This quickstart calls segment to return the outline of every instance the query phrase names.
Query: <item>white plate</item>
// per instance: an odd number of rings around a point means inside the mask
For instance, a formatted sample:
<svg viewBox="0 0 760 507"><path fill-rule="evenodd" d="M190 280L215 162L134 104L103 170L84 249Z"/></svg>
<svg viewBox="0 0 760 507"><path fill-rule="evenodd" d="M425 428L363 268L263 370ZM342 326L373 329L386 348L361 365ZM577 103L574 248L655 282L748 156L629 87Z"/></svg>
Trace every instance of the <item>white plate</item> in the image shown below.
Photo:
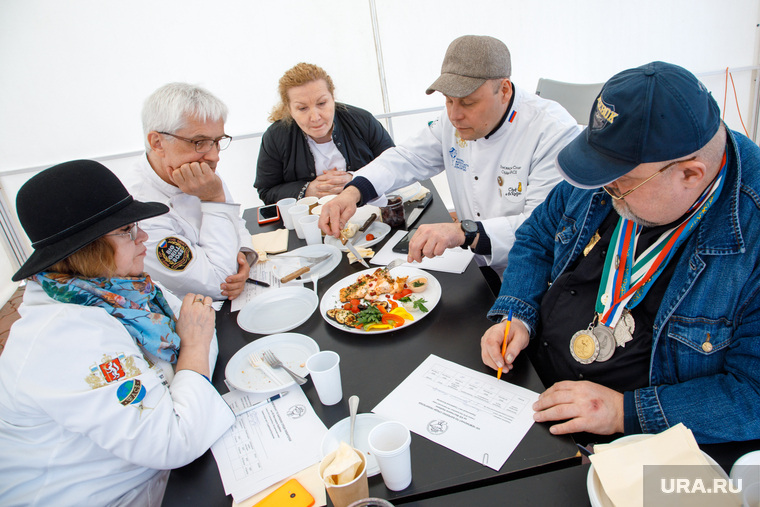
<svg viewBox="0 0 760 507"><path fill-rule="evenodd" d="M322 278L331 272L340 262L342 258L342 254L340 250L334 246L323 244L306 246L287 252L280 257L275 255L269 256L268 260L271 264L272 273L278 280L291 273L308 264L306 259L295 256L319 257L329 253L331 257L317 265L304 275L292 281L286 283L284 286L299 286L306 282L310 281L311 275L316 273L318 278Z"/></svg>
<svg viewBox="0 0 760 507"><path fill-rule="evenodd" d="M405 266L400 266L392 269L391 274L394 278L407 276L412 279L424 276L428 281L428 286L426 290L416 294L425 299L425 305L429 312L414 311L410 312L414 317L413 321L406 321L403 327L371 331L366 331L345 326L330 318L325 314L329 309L338 308L344 304L340 302L340 290L354 283L360 276L374 273L378 268L372 268L355 273L344 278L333 285L324 295L320 304L320 312L327 323L341 330L357 334L376 334L392 332L412 325L431 313L441 298L441 287L437 279L427 272L416 268Z"/></svg>
<svg viewBox="0 0 760 507"><path fill-rule="evenodd" d="M592 507L604 507L613 506L613 504L604 490L598 475L595 471L593 463L590 465L587 477L587 489ZM655 434L633 434L617 439L610 443L631 443L653 437ZM725 473L717 462L706 453L702 451L709 464L715 466L725 477Z"/></svg>
<svg viewBox="0 0 760 507"><path fill-rule="evenodd" d="M365 232L361 233L357 232L357 234L361 235L361 239L357 240L354 246L358 248L367 248L376 244L384 239L392 228L389 225L382 222L374 221ZM324 241L326 245L334 246L345 252L349 249L337 239L331 236L327 236ZM365 240L368 234L374 235L374 239L370 240ZM354 238L349 239L351 242ZM352 218L349 222L353 222Z"/></svg>
<svg viewBox="0 0 760 507"><path fill-rule="evenodd" d="M236 389L248 392L266 394L283 390L295 384L291 377L282 368L254 368L247 359L250 354L260 355L263 350L269 349L290 369L304 377L309 376L305 364L307 359L320 350L318 344L311 338L305 335L296 333L282 333L263 337L248 344L235 353L226 366L225 375L228 382Z"/></svg>
<svg viewBox="0 0 760 507"><path fill-rule="evenodd" d="M241 328L251 333L266 334L279 333L291 330L305 322L315 310L319 302L318 297L314 291L303 287L282 287L268 289L254 298L243 307L238 314L237 321Z"/></svg>
<svg viewBox="0 0 760 507"><path fill-rule="evenodd" d="M421 191L422 186L420 182L416 182L408 186L390 192L386 195L397 195L401 196L404 202L408 201L415 196Z"/></svg>
<svg viewBox="0 0 760 507"><path fill-rule="evenodd" d="M381 423L388 420L374 413L365 413L363 414L357 414L355 423L354 440L355 447L365 453L367 461L367 476L371 477L378 474L380 470L374 455L370 453L368 441L369 432L375 427ZM334 425L330 428L323 438L321 445L322 457L337 449L342 441L350 445L350 418L347 417Z"/></svg>

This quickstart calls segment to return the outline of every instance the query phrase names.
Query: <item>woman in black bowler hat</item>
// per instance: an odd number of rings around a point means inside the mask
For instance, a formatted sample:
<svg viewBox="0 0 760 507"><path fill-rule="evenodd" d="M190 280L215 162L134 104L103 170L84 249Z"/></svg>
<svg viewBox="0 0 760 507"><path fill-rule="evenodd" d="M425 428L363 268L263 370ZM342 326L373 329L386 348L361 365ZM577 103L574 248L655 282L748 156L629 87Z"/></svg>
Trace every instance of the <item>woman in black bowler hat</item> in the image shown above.
<svg viewBox="0 0 760 507"><path fill-rule="evenodd" d="M35 250L12 280L27 279L20 320L13 324L0 364L0 505L160 505L170 470L189 463L207 450L235 421L232 412L208 380L217 356L211 298L188 293L182 302L160 290L143 270L147 234L139 228L138 221L168 212L165 204L136 202L113 173L95 161L79 160L60 164L38 174L25 183L17 195L17 215Z"/></svg>

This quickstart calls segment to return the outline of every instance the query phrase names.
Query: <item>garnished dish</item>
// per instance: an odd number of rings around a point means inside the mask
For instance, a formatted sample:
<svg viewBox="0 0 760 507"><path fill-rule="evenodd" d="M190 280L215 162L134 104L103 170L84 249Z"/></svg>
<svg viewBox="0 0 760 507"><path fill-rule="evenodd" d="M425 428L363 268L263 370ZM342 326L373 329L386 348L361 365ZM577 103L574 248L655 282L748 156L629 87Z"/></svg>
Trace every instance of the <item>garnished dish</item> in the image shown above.
<svg viewBox="0 0 760 507"><path fill-rule="evenodd" d="M354 333L377 333L390 332L412 324L425 317L437 304L441 296L440 283L431 275L416 268L401 266L389 272L384 268L369 269L347 277L332 286L323 297L320 307L320 311L327 322L337 328Z"/></svg>

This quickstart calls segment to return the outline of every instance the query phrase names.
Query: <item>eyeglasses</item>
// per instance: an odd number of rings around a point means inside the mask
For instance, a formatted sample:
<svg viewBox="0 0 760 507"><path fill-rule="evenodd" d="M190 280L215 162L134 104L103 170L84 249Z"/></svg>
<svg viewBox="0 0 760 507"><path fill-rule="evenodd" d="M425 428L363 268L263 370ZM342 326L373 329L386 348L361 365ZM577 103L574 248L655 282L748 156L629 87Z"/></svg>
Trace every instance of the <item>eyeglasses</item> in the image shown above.
<svg viewBox="0 0 760 507"><path fill-rule="evenodd" d="M185 138L168 132L158 132L159 134L168 135L186 142L193 144L197 153L206 153L212 150L215 145L219 151L225 150L230 145L232 138L231 136L225 135L215 139L200 139L198 140Z"/></svg>
<svg viewBox="0 0 760 507"><path fill-rule="evenodd" d="M111 233L105 235L107 236L129 236L132 241L136 241L138 234L138 222L133 223L130 228L128 232L115 233Z"/></svg>
<svg viewBox="0 0 760 507"><path fill-rule="evenodd" d="M609 187L605 186L601 187L615 200L619 200L623 199L637 189L658 175L662 173L669 168L677 164L694 160L698 157L695 156L688 159L672 162L668 164L653 174L642 182L631 189L621 194L619 194L617 189L607 188Z"/></svg>

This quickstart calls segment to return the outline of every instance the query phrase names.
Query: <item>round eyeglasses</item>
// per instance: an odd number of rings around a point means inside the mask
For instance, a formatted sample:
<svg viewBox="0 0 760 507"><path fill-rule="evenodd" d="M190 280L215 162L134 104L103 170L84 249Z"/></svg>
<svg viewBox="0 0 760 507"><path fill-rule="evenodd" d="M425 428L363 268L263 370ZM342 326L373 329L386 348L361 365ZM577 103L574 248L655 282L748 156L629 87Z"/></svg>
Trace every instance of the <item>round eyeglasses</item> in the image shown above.
<svg viewBox="0 0 760 507"><path fill-rule="evenodd" d="M615 200L619 200L623 199L637 189L658 175L662 173L669 168L679 163L691 161L696 159L696 156L695 156L688 159L671 162L653 174L642 182L631 189L621 194L617 189L609 188L606 186L601 187Z"/></svg>
<svg viewBox="0 0 760 507"><path fill-rule="evenodd" d="M106 236L129 236L132 241L136 241L138 234L139 229L137 221L131 225L129 230L127 232L113 233L106 234Z"/></svg>
<svg viewBox="0 0 760 507"><path fill-rule="evenodd" d="M225 150L230 145L232 138L231 136L225 135L215 139L210 139L206 138L202 139L192 139L186 138L167 132L158 132L159 134L168 135L186 142L193 144L196 152L201 153L206 153L212 150L215 145L219 151Z"/></svg>

